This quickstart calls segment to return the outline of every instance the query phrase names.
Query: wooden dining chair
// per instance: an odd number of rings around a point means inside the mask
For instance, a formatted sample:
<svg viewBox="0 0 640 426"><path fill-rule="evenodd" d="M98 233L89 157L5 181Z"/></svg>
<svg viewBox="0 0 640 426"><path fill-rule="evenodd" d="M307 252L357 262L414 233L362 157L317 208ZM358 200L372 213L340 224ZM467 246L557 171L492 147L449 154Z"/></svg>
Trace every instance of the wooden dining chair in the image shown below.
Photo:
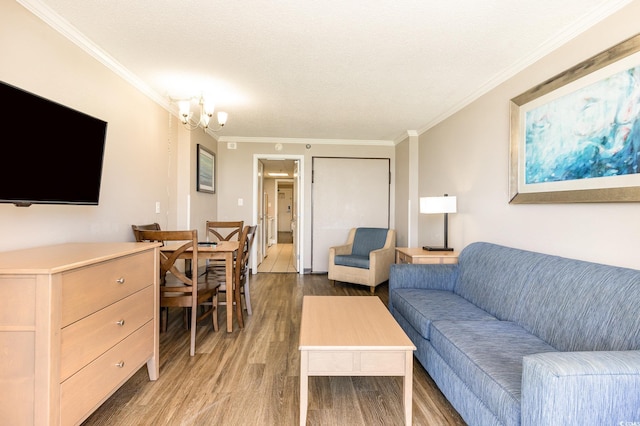
<svg viewBox="0 0 640 426"><path fill-rule="evenodd" d="M137 225L133 224L131 225L135 240L138 242L141 242L139 235L139 231L148 230L161 230L160 225L157 223L152 223L150 224Z"/></svg>
<svg viewBox="0 0 640 426"><path fill-rule="evenodd" d="M244 328L244 318L243 311L246 307L248 315L252 315L251 301L249 287L249 282L250 268L249 261L252 244L255 237L256 226L243 226L242 234L240 234L239 247L234 263L233 280L234 299L233 304L235 305L236 315L240 328ZM226 293L227 289L226 277L223 273L217 272L214 277L220 284L219 293ZM226 297L220 296L217 301L221 305L226 305ZM242 302L244 298L244 307Z"/></svg>
<svg viewBox="0 0 640 426"><path fill-rule="evenodd" d="M206 226L207 240L211 242L230 241L238 241L241 233L243 229L244 221L206 221ZM225 264L224 260L215 260L211 259L207 260L206 269L207 278L212 273L215 275L224 275L225 271Z"/></svg>
<svg viewBox="0 0 640 426"><path fill-rule="evenodd" d="M218 331L217 304L219 283L212 281L199 281L197 273L189 274L179 268L179 259L190 260L194 270L197 271L198 259L198 239L196 230L182 231L172 231L140 230L139 235L141 241L156 241L163 242L167 248L167 242L176 242L175 250L170 251L160 250L160 307L165 310L165 318L163 318L163 331L168 323L168 310L172 307L191 308L183 312L189 312L190 346L190 355L195 356L196 328L197 323L210 315L214 331ZM199 307L203 308L200 312Z"/></svg>

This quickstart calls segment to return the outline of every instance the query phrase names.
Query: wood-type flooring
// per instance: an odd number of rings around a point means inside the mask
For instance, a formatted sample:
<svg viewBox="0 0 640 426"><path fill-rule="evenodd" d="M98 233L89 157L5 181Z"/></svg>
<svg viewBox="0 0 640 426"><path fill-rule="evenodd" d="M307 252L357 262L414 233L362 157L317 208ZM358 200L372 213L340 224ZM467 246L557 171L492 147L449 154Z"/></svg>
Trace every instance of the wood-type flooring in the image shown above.
<svg viewBox="0 0 640 426"><path fill-rule="evenodd" d="M195 357L189 357L189 333L183 328L181 311L172 311L168 331L160 334L160 379L154 382L148 380L146 367L142 368L85 421L83 425L269 425L286 426L299 424L299 357L298 342L303 295L370 295L369 287L340 283L332 286L326 274L277 274L259 273L251 276L253 315L245 318L245 329L239 329L236 322L233 333L226 333L225 306L219 308L220 331L214 332L208 320L198 326ZM309 377L309 396L308 425L404 425L402 401L402 379L398 377ZM424 369L414 358L413 399L413 425L464 425L463 421L442 395ZM377 286L376 295L386 304L388 300L388 284Z"/></svg>

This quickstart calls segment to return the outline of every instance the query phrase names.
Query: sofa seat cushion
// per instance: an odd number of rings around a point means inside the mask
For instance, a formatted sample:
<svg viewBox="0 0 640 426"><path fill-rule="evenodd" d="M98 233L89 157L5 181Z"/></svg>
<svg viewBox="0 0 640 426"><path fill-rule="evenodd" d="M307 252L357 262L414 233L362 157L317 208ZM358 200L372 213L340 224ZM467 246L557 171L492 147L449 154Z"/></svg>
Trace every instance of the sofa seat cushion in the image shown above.
<svg viewBox="0 0 640 426"><path fill-rule="evenodd" d="M503 321L434 321L431 328L431 343L434 349L460 378L464 380L467 386L498 418L505 425L520 424L520 413L522 366L524 356L544 352L556 352L558 351L515 323Z"/></svg>
<svg viewBox="0 0 640 426"><path fill-rule="evenodd" d="M370 260L368 254L367 256L353 255L336 255L334 259L334 264L339 265L351 267L355 267L365 269L369 269L370 264Z"/></svg>
<svg viewBox="0 0 640 426"><path fill-rule="evenodd" d="M406 319L420 334L424 339L430 340L431 321L442 320L496 320L494 317L452 292L444 290L430 290L410 288L400 288L392 292L394 309Z"/></svg>

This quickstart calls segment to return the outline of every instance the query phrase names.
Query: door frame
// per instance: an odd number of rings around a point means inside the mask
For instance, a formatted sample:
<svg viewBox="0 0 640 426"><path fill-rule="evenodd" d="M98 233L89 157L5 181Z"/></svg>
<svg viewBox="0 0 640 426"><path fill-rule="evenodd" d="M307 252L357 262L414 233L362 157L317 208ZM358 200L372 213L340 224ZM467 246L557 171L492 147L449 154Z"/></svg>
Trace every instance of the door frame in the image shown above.
<svg viewBox="0 0 640 426"><path fill-rule="evenodd" d="M292 178L297 181L297 191L294 197L297 197L296 211L297 221L294 238L297 238L297 246L298 252L296 258L296 268L299 274L304 274L304 203L304 155L270 154L253 154L253 223L258 223L258 217L259 213L258 208L260 195L258 192L260 186L258 180L264 177L259 174L259 160L263 159L268 160L298 160L298 174ZM256 249L254 246L252 253L251 267L253 271L257 271L257 262Z"/></svg>

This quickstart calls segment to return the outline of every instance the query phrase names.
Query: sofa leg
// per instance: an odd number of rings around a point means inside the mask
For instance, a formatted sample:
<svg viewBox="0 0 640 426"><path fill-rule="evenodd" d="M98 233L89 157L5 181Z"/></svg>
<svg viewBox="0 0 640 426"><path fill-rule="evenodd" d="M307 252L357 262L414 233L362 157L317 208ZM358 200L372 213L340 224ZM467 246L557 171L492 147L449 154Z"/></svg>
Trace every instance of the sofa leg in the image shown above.
<svg viewBox="0 0 640 426"><path fill-rule="evenodd" d="M376 287L375 286L371 286L370 289L371 294L374 294L375 292Z"/></svg>

